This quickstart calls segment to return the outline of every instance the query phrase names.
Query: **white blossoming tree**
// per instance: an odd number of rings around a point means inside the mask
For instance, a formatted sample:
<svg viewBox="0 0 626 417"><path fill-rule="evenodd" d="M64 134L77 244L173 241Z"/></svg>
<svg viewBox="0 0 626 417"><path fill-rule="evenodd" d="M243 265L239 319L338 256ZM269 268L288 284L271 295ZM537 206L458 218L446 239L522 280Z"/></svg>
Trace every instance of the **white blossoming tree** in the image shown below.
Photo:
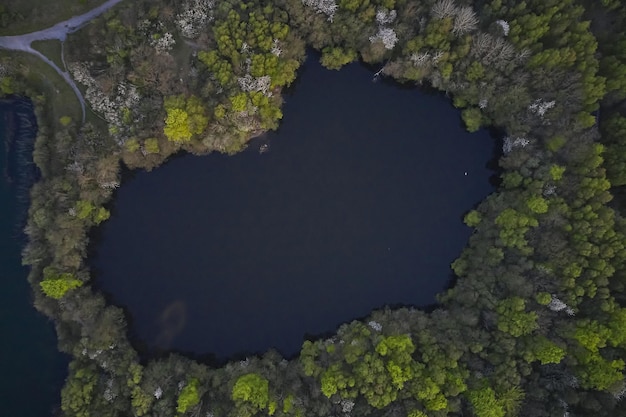
<svg viewBox="0 0 626 417"><path fill-rule="evenodd" d="M336 11L337 11L338 7L337 3L333 0L302 0L302 2L305 6L313 8L317 13L325 14L328 18L328 20L332 22Z"/></svg>
<svg viewBox="0 0 626 417"><path fill-rule="evenodd" d="M387 26L394 21L396 17L396 11L394 10L389 11L381 8L377 10L376 19L378 26L378 32L374 35L370 36L369 39L372 43L379 41L384 45L385 49L392 50L398 41L398 38L395 31L391 27Z"/></svg>
<svg viewBox="0 0 626 417"><path fill-rule="evenodd" d="M194 38L198 36L201 30L209 21L213 20L212 11L215 4L215 0L187 0L182 3L181 7L182 11L176 16L175 22L179 30L184 37L190 38Z"/></svg>

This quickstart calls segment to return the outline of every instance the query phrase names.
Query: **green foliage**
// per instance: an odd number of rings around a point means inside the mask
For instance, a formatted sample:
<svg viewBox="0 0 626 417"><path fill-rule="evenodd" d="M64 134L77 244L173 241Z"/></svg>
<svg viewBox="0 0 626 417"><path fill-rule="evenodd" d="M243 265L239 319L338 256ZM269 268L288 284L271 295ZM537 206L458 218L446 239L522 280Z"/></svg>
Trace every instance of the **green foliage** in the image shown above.
<svg viewBox="0 0 626 417"><path fill-rule="evenodd" d="M83 282L79 280L71 273L60 273L53 268L47 267L44 271L44 275L43 279L39 284L42 291L49 297L56 299L60 299L69 291L82 286Z"/></svg>
<svg viewBox="0 0 626 417"><path fill-rule="evenodd" d="M70 362L70 373L66 383L61 392L61 409L70 416L81 417L88 417L92 416L92 403L96 394L97 396L96 386L98 382L98 375L95 365L91 365L85 366L76 361Z"/></svg>
<svg viewBox="0 0 626 417"><path fill-rule="evenodd" d="M14 79L8 76L1 77L0 75L0 95L10 95L15 93L16 91L15 83Z"/></svg>
<svg viewBox="0 0 626 417"><path fill-rule="evenodd" d="M562 179L564 172L565 174L566 169L565 167L558 165L552 165L550 168L550 175L553 181L559 181Z"/></svg>
<svg viewBox="0 0 626 417"><path fill-rule="evenodd" d="M95 224L99 224L104 221L108 219L110 216L110 212L106 209L103 207L99 207L96 211L94 215L94 222Z"/></svg>
<svg viewBox="0 0 626 417"><path fill-rule="evenodd" d="M149 138L144 141L143 150L148 154L157 154L161 151L160 150L158 139L154 138Z"/></svg>
<svg viewBox="0 0 626 417"><path fill-rule="evenodd" d="M217 85L213 87L225 91L226 101L222 101L216 108L215 113L216 119L233 122L239 131L248 132L258 129L276 129L282 116L280 108L281 100L277 90L290 84L295 78L296 71L300 64L294 57L294 53L283 53L281 48L294 42L286 13L271 5L261 6L252 2L247 2L229 10L224 19L214 26L213 32L217 47L209 52L201 51L197 57L208 69Z"/></svg>
<svg viewBox="0 0 626 417"><path fill-rule="evenodd" d="M345 50L341 48L337 47L327 47L322 50L322 55L320 61L323 66L328 69L335 70L339 70L343 66L352 62L357 59L357 53L353 50Z"/></svg>
<svg viewBox="0 0 626 417"><path fill-rule="evenodd" d="M584 348L596 354L600 348L604 348L606 345L611 333L610 329L594 320L586 319L578 322L574 335L574 337Z"/></svg>
<svg viewBox="0 0 626 417"><path fill-rule="evenodd" d="M557 152L560 149L565 145L566 141L565 137L559 135L547 140L546 144L548 149L553 152Z"/></svg>
<svg viewBox="0 0 626 417"><path fill-rule="evenodd" d="M472 406L474 413L476 417L505 417L505 411L501 404L497 401L495 393L491 387L487 387L477 390L471 390L466 393L467 398Z"/></svg>
<svg viewBox="0 0 626 417"><path fill-rule="evenodd" d="M517 172L507 172L502 175L502 187L510 189L519 187L523 184L524 177Z"/></svg>
<svg viewBox="0 0 626 417"><path fill-rule="evenodd" d="M598 352L584 351L576 353L579 364L576 370L581 386L586 389L605 390L618 383L624 380L623 371L626 363L622 359L608 360L602 357Z"/></svg>
<svg viewBox="0 0 626 417"><path fill-rule="evenodd" d="M55 279L47 279L43 280L40 284L41 289L47 296L55 299L59 299L63 297L67 292L73 289L81 287L83 285L82 281L65 277ZM70 274L66 274L70 277L73 276Z"/></svg>
<svg viewBox="0 0 626 417"><path fill-rule="evenodd" d="M140 149L140 145L139 141L135 138L131 138L124 143L124 145L127 151L131 152L135 152L139 150Z"/></svg>
<svg viewBox="0 0 626 417"><path fill-rule="evenodd" d="M147 414L154 400L154 396L150 394L145 392L138 386L133 386L131 389L131 405L133 410L136 415L140 417Z"/></svg>
<svg viewBox="0 0 626 417"><path fill-rule="evenodd" d="M248 95L245 93L240 93L230 98L231 107L233 111L241 112L246 110L248 106Z"/></svg>
<svg viewBox="0 0 626 417"><path fill-rule="evenodd" d="M221 58L216 50L210 51L200 51L198 54L198 59L212 71L219 84L224 85L229 85L233 79L233 71L232 64L226 60Z"/></svg>
<svg viewBox="0 0 626 417"><path fill-rule="evenodd" d="M300 354L299 360L302 367L303 371L306 376L318 376L320 369L316 364L315 360L318 354L316 345L310 341L306 340L303 344Z"/></svg>
<svg viewBox="0 0 626 417"><path fill-rule="evenodd" d="M467 81L471 82L475 82L483 78L485 74L485 69L483 65L478 61L474 61L467 69L466 77Z"/></svg>
<svg viewBox="0 0 626 417"><path fill-rule="evenodd" d="M482 124L482 120L483 116L479 108L467 108L462 111L462 118L465 124L466 128L469 132L476 132L480 128Z"/></svg>
<svg viewBox="0 0 626 417"><path fill-rule="evenodd" d="M199 380L193 377L181 391L177 399L177 405L176 409L177 413L183 414L192 407L198 404L200 400L198 389L199 385Z"/></svg>
<svg viewBox="0 0 626 417"><path fill-rule="evenodd" d="M537 294L535 298L538 304L543 305L547 305L551 302L552 298L551 294L550 294L546 292L541 292Z"/></svg>
<svg viewBox="0 0 626 417"><path fill-rule="evenodd" d="M96 208L94 204L89 201L83 200L79 200L76 204L75 209L76 217L82 220L86 220L88 219L92 221L97 225L106 220L110 217L109 211L103 207Z"/></svg>
<svg viewBox="0 0 626 417"><path fill-rule="evenodd" d="M290 393L283 401L283 414L287 414L291 412L294 406L294 396Z"/></svg>
<svg viewBox="0 0 626 417"><path fill-rule="evenodd" d="M482 219L482 218L481 214L477 211L476 210L472 210L466 214L464 218L464 222L467 226L476 228L480 223Z"/></svg>
<svg viewBox="0 0 626 417"><path fill-rule="evenodd" d="M216 107L214 111L215 118L219 120L219 119L223 119L226 115L226 107L223 105L221 104L217 106Z"/></svg>
<svg viewBox="0 0 626 417"><path fill-rule="evenodd" d="M80 200L79 200L76 205L76 216L80 219L86 219L90 217L95 209L95 207L90 201Z"/></svg>
<svg viewBox="0 0 626 417"><path fill-rule="evenodd" d="M535 338L532 344L532 351L536 359L539 360L542 365L549 364L559 364L564 357L566 353L564 349L560 347L550 340L543 336L538 336L540 337Z"/></svg>
<svg viewBox="0 0 626 417"><path fill-rule="evenodd" d="M532 196L526 202L527 206L533 213L540 214L546 213L548 210L548 203L544 197L538 196Z"/></svg>
<svg viewBox="0 0 626 417"><path fill-rule="evenodd" d="M536 312L525 312L525 300L519 297L512 297L500 301L496 307L496 311L498 314L498 329L509 334L514 337L518 337L529 334L537 328L537 316Z"/></svg>
<svg viewBox="0 0 626 417"><path fill-rule="evenodd" d="M414 375L413 359L411 355L415 351L415 347L411 338L407 335L398 335L396 336L389 336L383 339L377 344L375 349L378 354L387 359L385 366L390 377L391 381L396 388L402 389L405 383L413 379Z"/></svg>
<svg viewBox="0 0 626 417"><path fill-rule="evenodd" d="M321 390L324 395L329 398L340 390L344 390L350 386L354 386L354 381L344 374L339 364L337 364L332 366L323 373L321 380Z"/></svg>
<svg viewBox="0 0 626 417"><path fill-rule="evenodd" d="M399 356L411 355L415 348L409 335L398 335L396 336L390 336L383 339L376 345L376 352L382 356L396 357Z"/></svg>
<svg viewBox="0 0 626 417"><path fill-rule="evenodd" d="M194 96L187 98L183 96L169 96L164 102L167 117L165 121L164 133L170 141L179 142L185 142L190 141L193 136L202 133L205 129L208 123L208 118L204 106L198 97Z"/></svg>
<svg viewBox="0 0 626 417"><path fill-rule="evenodd" d="M69 126L72 121L72 118L68 116L62 116L59 120L60 124L65 127Z"/></svg>
<svg viewBox="0 0 626 417"><path fill-rule="evenodd" d="M249 373L239 377L233 387L232 392L232 399L236 401L241 401L249 403L259 410L267 409L269 402L269 381L259 374L253 373Z"/></svg>
<svg viewBox="0 0 626 417"><path fill-rule="evenodd" d="M509 417L513 417L518 416L520 408L525 397L524 391L518 386L514 386L498 395L498 404L501 406L505 413L505 416Z"/></svg>
<svg viewBox="0 0 626 417"><path fill-rule="evenodd" d="M527 247L527 243L525 239L525 235L529 228L538 226L538 221L532 217L511 208L507 208L500 213L495 220L496 225L500 226L501 230L499 236L504 245L517 248L523 250Z"/></svg>
<svg viewBox="0 0 626 417"><path fill-rule="evenodd" d="M605 152L607 176L613 186L619 186L626 185L626 138L626 118L616 112L606 117L601 124L601 130L603 134L603 140L607 148L607 152Z"/></svg>
<svg viewBox="0 0 626 417"><path fill-rule="evenodd" d="M598 100L602 98L605 92L605 78L598 75L599 63L596 57L597 41L589 29L589 22L582 21L585 9L573 0L555 1L531 0L520 3L513 0L491 0L491 9L498 12L498 18L506 20L510 25L510 32L508 37L518 49L528 49L534 53L527 63L528 68L538 74L546 70L577 70L582 76L580 83L584 96L582 101L586 111L596 110Z"/></svg>
<svg viewBox="0 0 626 417"><path fill-rule="evenodd" d="M131 404L134 414L139 417L147 414L155 398L151 393L147 393L142 390L140 384L143 377L143 367L137 363L132 363L129 368L129 376L127 381L127 385L131 390Z"/></svg>

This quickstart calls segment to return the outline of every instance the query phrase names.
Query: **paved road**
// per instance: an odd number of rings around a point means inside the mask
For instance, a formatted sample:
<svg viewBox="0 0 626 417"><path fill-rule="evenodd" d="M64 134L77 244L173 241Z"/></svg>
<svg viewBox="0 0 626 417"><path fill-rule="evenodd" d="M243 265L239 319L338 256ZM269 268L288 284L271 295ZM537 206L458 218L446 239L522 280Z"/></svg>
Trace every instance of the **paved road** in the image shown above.
<svg viewBox="0 0 626 417"><path fill-rule="evenodd" d="M62 70L52 61L38 51L32 48L32 41L51 40L57 40L64 42L69 34L76 32L92 19L100 15L123 0L109 0L99 6L84 14L77 16L71 18L46 29L22 35L0 37L0 48L26 52L37 56L53 68L65 80L75 93L81 105L83 120L85 122L85 101L75 82L66 70Z"/></svg>

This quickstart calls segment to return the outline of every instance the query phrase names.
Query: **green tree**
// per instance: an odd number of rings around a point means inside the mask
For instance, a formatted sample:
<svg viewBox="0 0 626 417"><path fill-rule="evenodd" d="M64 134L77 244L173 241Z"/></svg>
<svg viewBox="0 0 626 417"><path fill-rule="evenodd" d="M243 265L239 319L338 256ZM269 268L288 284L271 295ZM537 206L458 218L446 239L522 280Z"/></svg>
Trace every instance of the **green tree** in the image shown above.
<svg viewBox="0 0 626 417"><path fill-rule="evenodd" d="M481 389L468 391L466 395L474 411L475 417L505 417L505 410L496 398L496 395L492 388L486 387Z"/></svg>
<svg viewBox="0 0 626 417"><path fill-rule="evenodd" d="M561 180L566 169L565 167L558 165L552 165L550 168L550 175L553 181L559 181Z"/></svg>
<svg viewBox="0 0 626 417"><path fill-rule="evenodd" d="M107 220L110 216L110 212L106 209L103 207L99 207L96 211L94 215L94 220L95 224L99 224L102 222Z"/></svg>
<svg viewBox="0 0 626 417"><path fill-rule="evenodd" d="M328 69L335 70L339 70L343 66L352 62L357 59L357 53L353 50L346 50L342 48L338 47L327 47L322 50L322 55L320 61L323 66Z"/></svg>
<svg viewBox="0 0 626 417"><path fill-rule="evenodd" d="M462 118L468 131L471 132L476 132L481 126L483 117L481 112L479 108L472 107L462 110Z"/></svg>
<svg viewBox="0 0 626 417"><path fill-rule="evenodd" d="M537 312L525 312L525 300L520 297L512 297L500 301L495 308L498 315L498 329L515 337L518 337L529 334L537 328Z"/></svg>
<svg viewBox="0 0 626 417"><path fill-rule="evenodd" d="M542 365L553 363L554 364L559 364L564 357L566 353L564 349L557 345L542 335L538 337L533 339L531 350L534 358L540 361Z"/></svg>
<svg viewBox="0 0 626 417"><path fill-rule="evenodd" d="M464 218L464 222L467 226L476 228L480 223L482 219L482 218L481 214L477 211L476 210L472 210L466 214Z"/></svg>
<svg viewBox="0 0 626 417"><path fill-rule="evenodd" d="M69 291L82 286L83 282L75 278L75 276L71 273L59 273L54 268L48 267L44 269L43 279L39 285L43 292L49 297L56 299L60 299Z"/></svg>
<svg viewBox="0 0 626 417"><path fill-rule="evenodd" d="M85 219L90 218L92 214L95 208L95 207L90 201L80 200L76 203L75 211L76 209L76 216L80 219Z"/></svg>
<svg viewBox="0 0 626 417"><path fill-rule="evenodd" d="M202 133L208 124L208 118L204 107L198 97L194 96L187 98L183 96L171 96L165 99L164 103L167 114L165 122L164 132L166 136L170 141L179 142L189 142L194 135Z"/></svg>
<svg viewBox="0 0 626 417"><path fill-rule="evenodd" d="M144 151L148 154L156 154L160 152L160 149L158 139L154 138L149 138L144 141L144 145L143 147Z"/></svg>
<svg viewBox="0 0 626 417"><path fill-rule="evenodd" d="M70 371L66 383L61 392L61 408L68 415L78 417L89 417L93 415L93 409L92 404L97 394L96 387L98 383L98 376L96 367L92 364L88 365L75 360L71 362L69 367Z"/></svg>
<svg viewBox="0 0 626 417"><path fill-rule="evenodd" d="M495 220L496 225L500 226L501 228L499 236L504 245L517 248L523 250L528 247L525 239L525 235L529 228L538 226L538 221L532 217L517 211L511 208L506 208L499 214Z"/></svg>
<svg viewBox="0 0 626 417"><path fill-rule="evenodd" d="M546 213L548 210L548 203L544 197L538 196L532 196L526 202L527 206L533 213L540 214Z"/></svg>
<svg viewBox="0 0 626 417"><path fill-rule="evenodd" d="M199 384L199 380L193 377L181 391L177 399L177 407L176 409L177 413L182 414L199 403L200 399L198 390Z"/></svg>
<svg viewBox="0 0 626 417"><path fill-rule="evenodd" d="M73 289L81 287L83 284L81 280L62 278L56 279L46 279L40 282L40 286L43 292L48 296L55 299L59 299L63 297L67 292ZM72 274L67 274L70 276Z"/></svg>
<svg viewBox="0 0 626 417"><path fill-rule="evenodd" d="M269 398L269 381L261 375L254 373L249 373L239 377L233 387L231 396L233 400L246 402L251 404L259 410L262 410L267 408L270 401Z"/></svg>

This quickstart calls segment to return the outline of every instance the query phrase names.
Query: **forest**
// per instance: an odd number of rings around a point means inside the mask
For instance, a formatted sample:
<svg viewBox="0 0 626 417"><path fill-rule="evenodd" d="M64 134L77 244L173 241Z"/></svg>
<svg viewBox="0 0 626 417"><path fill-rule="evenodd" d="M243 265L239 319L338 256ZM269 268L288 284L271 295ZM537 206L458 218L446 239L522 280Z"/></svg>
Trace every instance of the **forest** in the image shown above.
<svg viewBox="0 0 626 417"><path fill-rule="evenodd" d="M626 7L618 0L235 0L138 0L124 1L68 39L63 49L69 71L80 85L91 110L82 125L70 103L61 110L28 65L6 53L0 56L0 94L30 96L36 105L39 130L33 157L43 176L32 188L23 261L28 267L36 308L55 322L59 349L72 357L58 415L71 417L174 416L248 416L557 417L626 415L626 287ZM143 361L128 340L125 314L91 287L87 256L90 230L110 217L106 206L120 182L120 167L153 169L177 152L233 154L243 149L251 138L280 125L282 90L294 81L308 47L321 52L321 64L333 71L357 59L379 70L379 75L408 85L433 87L450 97L469 132L488 126L503 132L499 189L465 215L464 222L474 231L466 247L451 266L457 278L453 287L438 297L439 305L430 313L414 308L383 309L364 320L343 324L331 338L306 341L297 357L287 360L274 351L215 367L178 354ZM0 25L18 15L8 7L0 7Z"/></svg>

